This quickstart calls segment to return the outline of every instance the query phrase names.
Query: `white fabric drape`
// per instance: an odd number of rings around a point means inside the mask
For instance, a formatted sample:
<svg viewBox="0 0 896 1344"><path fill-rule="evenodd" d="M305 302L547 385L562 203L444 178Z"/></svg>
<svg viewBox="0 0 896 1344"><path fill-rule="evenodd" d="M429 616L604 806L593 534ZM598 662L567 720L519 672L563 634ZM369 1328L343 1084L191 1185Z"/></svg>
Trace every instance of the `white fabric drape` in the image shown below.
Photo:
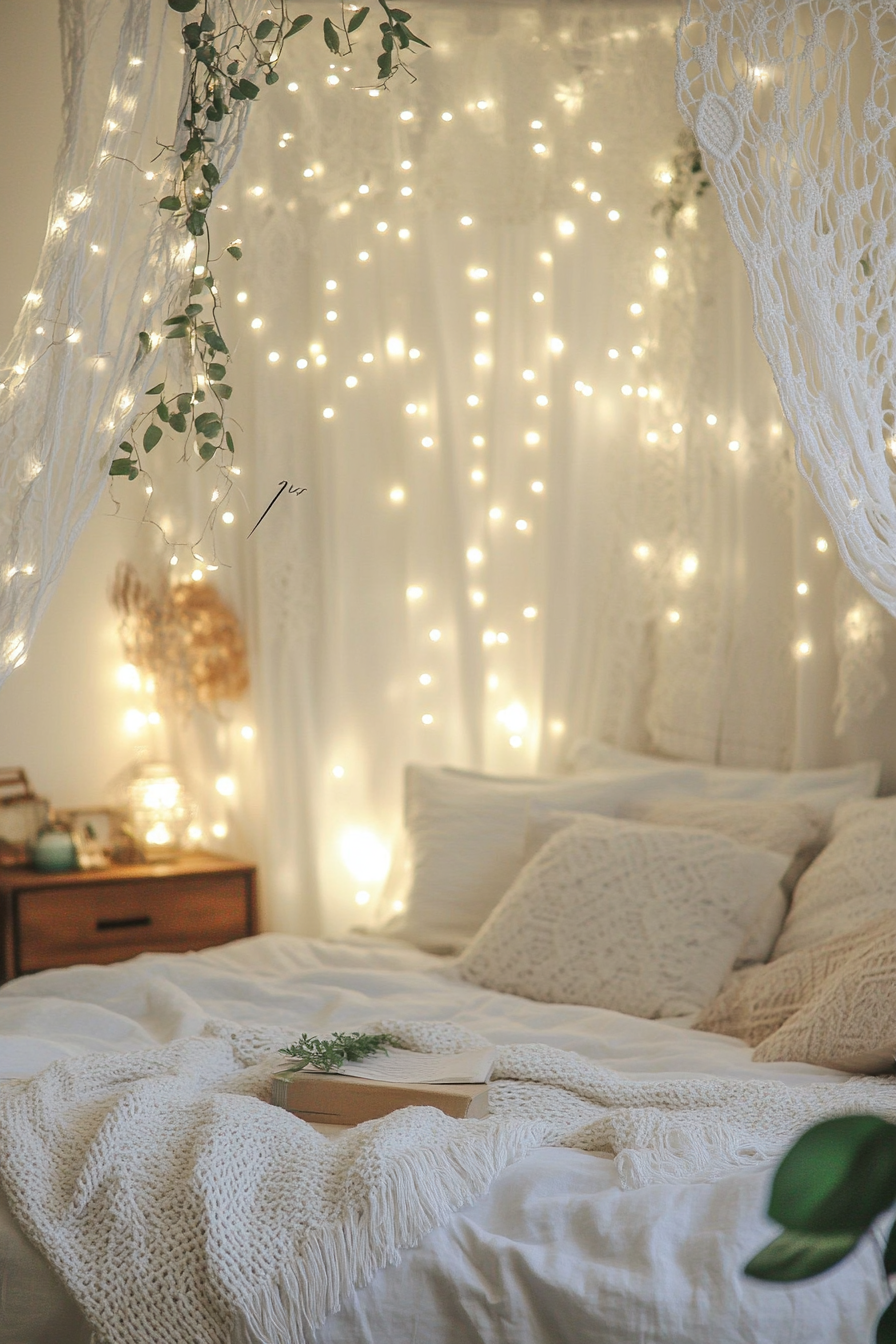
<svg viewBox="0 0 896 1344"><path fill-rule="evenodd" d="M63 0L60 6L64 95L64 132L46 238L35 281L0 365L0 680L25 661L31 637L80 532L105 489L109 459L162 360L162 352L136 363L139 330L157 332L189 284L192 260L183 227L158 210L156 200L171 190L180 165L176 155L159 154L160 142L184 143L180 114L185 64L180 54L178 16L156 0ZM223 179L228 175L240 145L248 104L220 124L215 156ZM213 0L210 12L214 19L230 13L226 0ZM247 0L240 8L251 18L260 7L260 0Z"/></svg>
<svg viewBox="0 0 896 1344"><path fill-rule="evenodd" d="M797 436L797 463L828 516L847 566L870 594L896 615L896 405L893 398L896 241L896 186L891 143L896 121L896 18L891 0L688 0L680 29L677 75L680 102L710 163L731 236L744 259L753 289L757 335L774 373L787 417ZM867 641L865 606L854 607L854 642Z"/></svg>
<svg viewBox="0 0 896 1344"><path fill-rule="evenodd" d="M783 766L831 761L838 668L840 726L853 724L883 693L879 640L841 643L857 598L842 582L831 533L799 485L772 380L750 332L750 297L713 194L687 199L669 238L653 207L667 199L679 131L673 79L677 4L642 4L427 6L420 79L373 100L351 88L365 76L368 49L325 69L312 46L296 47L253 116L244 156L224 200L247 257L224 278L237 363L234 409L246 432L231 533L219 523L220 581L248 619L254 662L255 743L248 749L234 723L219 729L213 765L238 780L227 824L245 827L254 807L267 923L282 930L336 929L372 911L400 821L401 766L411 758L508 772L562 769L583 736L721 763ZM250 540L245 537L285 480L306 494L283 493Z"/></svg>

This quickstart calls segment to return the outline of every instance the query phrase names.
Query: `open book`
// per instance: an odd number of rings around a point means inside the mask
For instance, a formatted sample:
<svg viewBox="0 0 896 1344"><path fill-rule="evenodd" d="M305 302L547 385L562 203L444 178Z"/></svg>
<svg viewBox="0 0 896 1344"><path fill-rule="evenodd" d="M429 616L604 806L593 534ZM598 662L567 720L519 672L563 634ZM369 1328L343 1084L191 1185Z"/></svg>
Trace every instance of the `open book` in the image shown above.
<svg viewBox="0 0 896 1344"><path fill-rule="evenodd" d="M386 1083L425 1084L476 1084L488 1082L495 1061L496 1049L489 1047L468 1050L452 1055L426 1054L389 1046L388 1053L376 1054L358 1062L346 1063L342 1068L327 1075L357 1078ZM309 1065L301 1072L306 1074L323 1072Z"/></svg>

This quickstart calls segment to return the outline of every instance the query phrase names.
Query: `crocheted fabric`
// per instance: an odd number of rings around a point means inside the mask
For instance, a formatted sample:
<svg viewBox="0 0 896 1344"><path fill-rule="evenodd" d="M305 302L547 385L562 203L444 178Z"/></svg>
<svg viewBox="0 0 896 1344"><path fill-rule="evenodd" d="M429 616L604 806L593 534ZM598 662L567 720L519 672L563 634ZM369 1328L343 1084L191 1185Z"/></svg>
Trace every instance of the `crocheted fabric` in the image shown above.
<svg viewBox="0 0 896 1344"><path fill-rule="evenodd" d="M892 875L896 869L896 798L857 800L840 805L834 817L831 841L802 877L795 890L791 909L773 953L774 958L817 945L839 935L852 932L862 924L896 908Z"/></svg>
<svg viewBox="0 0 896 1344"><path fill-rule="evenodd" d="M535 1146L549 1143L614 1154L623 1186L711 1179L776 1156L801 1129L822 1116L871 1110L896 1119L896 1084L867 1081L794 1087L775 1082L690 1079L635 1082L570 1052L543 1046L512 1046L499 1049L491 1093L492 1119L456 1121L429 1107L408 1108L329 1140L286 1112L263 1103L272 1072L283 1063L271 1052L296 1034L210 1023L204 1037L125 1055L96 1055L56 1061L34 1079L0 1086L0 1173L9 1202L27 1235L46 1254L93 1325L101 1344L230 1344L236 1338L258 1344L304 1344L322 1318L405 1248L484 1192L497 1172ZM487 1041L450 1024L368 1023L368 1030L389 1030L404 1046L448 1053Z"/></svg>
<svg viewBox="0 0 896 1344"><path fill-rule="evenodd" d="M544 1001L594 1005L646 1018L684 1014L702 1008L719 989L758 910L775 889L788 863L787 857L745 847L707 831L652 826L596 816L579 820L556 834L526 866L458 963L464 978L493 989Z"/></svg>

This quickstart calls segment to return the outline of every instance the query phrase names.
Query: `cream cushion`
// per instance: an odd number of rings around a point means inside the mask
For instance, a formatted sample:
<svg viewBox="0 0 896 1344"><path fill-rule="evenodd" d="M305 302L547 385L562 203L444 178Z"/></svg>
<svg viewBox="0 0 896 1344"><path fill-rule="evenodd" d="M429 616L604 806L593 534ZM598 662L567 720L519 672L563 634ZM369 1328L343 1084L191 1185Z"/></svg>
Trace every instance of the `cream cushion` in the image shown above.
<svg viewBox="0 0 896 1344"><path fill-rule="evenodd" d="M795 1060L860 1072L878 1072L893 1069L896 1049L896 911L877 918L815 946L792 952L768 964L736 973L694 1024L698 1029L736 1036L757 1047L753 1058L764 1061Z"/></svg>
<svg viewBox="0 0 896 1344"><path fill-rule="evenodd" d="M848 933L877 916L896 910L896 797L876 800L847 802L838 808L832 824L830 842L798 882L789 914L773 953L774 959L821 943L840 934Z"/></svg>
<svg viewBox="0 0 896 1344"><path fill-rule="evenodd" d="M661 799L635 799L623 806L623 815L654 824L711 830L746 845L787 855L791 860L781 883L770 890L767 899L759 910L738 954L736 965L767 961L779 936L787 911L787 899L792 882L818 852L826 828L822 817L805 803L789 800L723 799L673 796ZM547 811L541 804L531 803L530 808L526 850L529 858L558 830L577 820L577 814Z"/></svg>
<svg viewBox="0 0 896 1344"><path fill-rule="evenodd" d="M787 857L748 847L707 831L655 826L596 816L583 818L556 833L527 864L457 964L463 977L486 987L543 1001L592 1005L647 1018L683 1015L700 1009L713 997L730 969L749 923L787 867Z"/></svg>
<svg viewBox="0 0 896 1344"><path fill-rule="evenodd" d="M408 940L423 949L436 952L458 952L474 936L523 866L527 818L530 802L538 801L559 809L613 815L636 796L660 797L674 789L687 788L693 779L688 767L656 780L640 772L601 771L586 775L549 780L496 778L448 768L411 764L405 771L405 853L402 870L391 873L383 901L387 921L376 931Z"/></svg>

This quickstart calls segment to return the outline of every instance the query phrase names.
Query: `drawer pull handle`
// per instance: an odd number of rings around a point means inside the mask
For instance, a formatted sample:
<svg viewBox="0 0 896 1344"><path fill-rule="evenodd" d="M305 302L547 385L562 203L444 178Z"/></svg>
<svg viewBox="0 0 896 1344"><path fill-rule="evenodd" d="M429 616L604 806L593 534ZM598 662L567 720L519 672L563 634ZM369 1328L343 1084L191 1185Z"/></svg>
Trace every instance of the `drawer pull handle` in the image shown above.
<svg viewBox="0 0 896 1344"><path fill-rule="evenodd" d="M112 919L96 919L96 928L98 932L127 928L148 927L152 922L151 916L145 915L126 918Z"/></svg>

